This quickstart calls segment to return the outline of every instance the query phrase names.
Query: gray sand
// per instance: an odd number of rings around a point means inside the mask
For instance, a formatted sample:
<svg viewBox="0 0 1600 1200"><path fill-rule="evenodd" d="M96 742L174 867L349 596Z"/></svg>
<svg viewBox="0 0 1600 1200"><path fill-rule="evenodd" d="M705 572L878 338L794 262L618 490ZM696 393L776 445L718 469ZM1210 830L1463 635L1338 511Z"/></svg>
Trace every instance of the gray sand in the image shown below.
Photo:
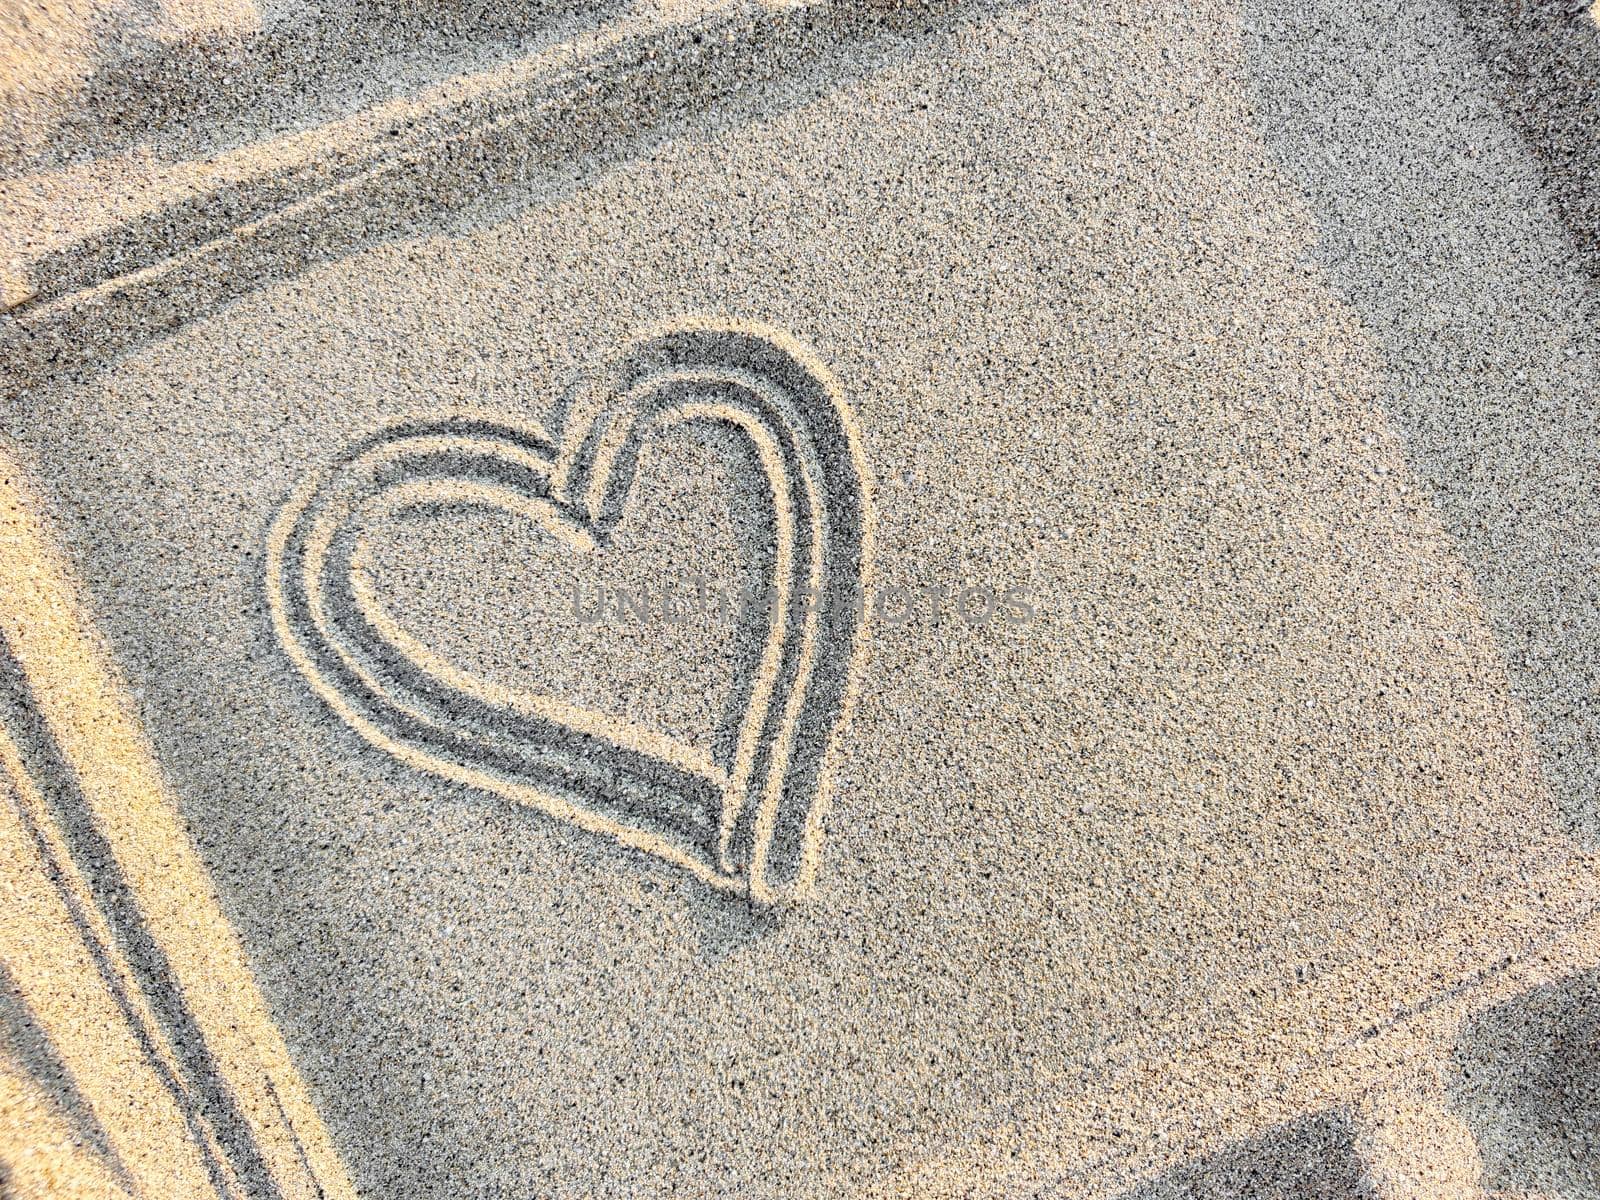
<svg viewBox="0 0 1600 1200"><path fill-rule="evenodd" d="M455 174L456 208L261 285L79 378L36 383L9 405L6 434L51 495L83 588L294 1057L362 1196L774 1196L1600 1195L1595 889L1600 818L1600 442L1594 294L1567 226L1460 17L1444 3L1246 3L1173 8L1016 3L864 35L704 116L690 113L564 171L486 190ZM350 445L389 423L465 411L547 422L564 388L639 331L702 312L787 330L826 363L858 418L878 511L873 586L1027 588L1035 620L876 622L838 755L817 885L808 899L768 911L595 834L408 767L359 738L312 694L273 638L262 585L266 535L286 496ZM595 628L573 622L560 587L575 574L638 587L675 573L759 574L736 482L713 440L653 446L613 559L584 575L541 528L502 515L450 510L392 532L373 573L406 629L468 670L511 686L538 682L693 741L707 738L730 684L730 643L706 625Z"/></svg>

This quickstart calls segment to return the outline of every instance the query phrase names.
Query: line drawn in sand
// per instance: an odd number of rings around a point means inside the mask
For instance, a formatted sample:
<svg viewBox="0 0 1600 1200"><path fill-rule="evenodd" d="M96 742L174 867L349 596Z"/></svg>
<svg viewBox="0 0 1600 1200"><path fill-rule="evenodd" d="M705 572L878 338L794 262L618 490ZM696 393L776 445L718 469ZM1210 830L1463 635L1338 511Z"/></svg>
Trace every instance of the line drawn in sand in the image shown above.
<svg viewBox="0 0 1600 1200"><path fill-rule="evenodd" d="M0 1196L213 1197L241 1200L356 1200L348 1171L264 998L238 936L218 900L146 735L126 680L102 643L61 535L41 515L48 504L8 449L0 445L0 757Z"/></svg>
<svg viewBox="0 0 1600 1200"><path fill-rule="evenodd" d="M831 788L827 759L848 710L863 648L865 579L872 538L871 498L855 423L826 367L782 332L747 323L692 320L634 341L566 395L557 439L534 427L469 415L395 425L365 439L293 494L271 528L267 557L269 607L276 635L318 696L365 739L414 767L546 812L686 868L709 884L766 903L803 895L815 880L823 815ZM725 746L711 753L631 722L536 691L513 689L470 676L405 632L374 593L366 531L384 518L454 506L488 507L527 517L580 553L604 550L630 498L641 444L660 431L698 422L733 430L748 442L770 505L774 554L765 625L739 666L729 710L736 714Z"/></svg>

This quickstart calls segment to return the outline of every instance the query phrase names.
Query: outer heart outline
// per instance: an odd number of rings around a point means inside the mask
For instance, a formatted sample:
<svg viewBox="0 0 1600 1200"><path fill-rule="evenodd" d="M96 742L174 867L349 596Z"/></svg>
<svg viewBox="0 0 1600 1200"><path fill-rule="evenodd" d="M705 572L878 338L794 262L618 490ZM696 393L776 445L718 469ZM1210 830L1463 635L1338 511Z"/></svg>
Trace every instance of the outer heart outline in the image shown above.
<svg viewBox="0 0 1600 1200"><path fill-rule="evenodd" d="M274 521L267 545L267 597L274 630L291 660L323 702L365 739L416 769L528 805L686 868L712 885L768 903L805 894L816 878L823 816L832 793L829 763L836 734L848 715L864 649L865 593L873 530L870 487L854 419L827 369L792 337L753 323L696 318L630 342L568 393L558 409L559 442L536 427L471 415L400 424L375 432L295 490ZM696 420L732 427L749 439L767 484L777 545L769 623L755 666L735 682L744 707L728 763L654 731L535 692L517 692L468 676L406 634L366 581L363 526L382 514L441 504L487 505L531 518L583 550L606 543L629 497L642 441L668 425Z"/></svg>

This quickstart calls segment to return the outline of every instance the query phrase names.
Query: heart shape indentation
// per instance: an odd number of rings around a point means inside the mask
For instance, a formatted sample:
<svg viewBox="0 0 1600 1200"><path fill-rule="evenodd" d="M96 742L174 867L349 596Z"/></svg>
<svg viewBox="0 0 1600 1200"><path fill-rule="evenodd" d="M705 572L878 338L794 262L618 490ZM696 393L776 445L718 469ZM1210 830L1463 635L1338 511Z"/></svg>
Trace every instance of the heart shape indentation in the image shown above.
<svg viewBox="0 0 1600 1200"><path fill-rule="evenodd" d="M363 440L291 496L274 524L267 553L267 592L274 628L293 662L323 701L363 738L418 769L529 805L685 867L712 884L767 902L805 892L815 877L831 747L846 711L863 641L865 574L871 534L870 496L854 424L827 370L789 337L752 325L695 321L633 342L569 393L559 413L559 440L538 429L474 416L393 425ZM528 518L583 551L606 544L631 495L641 443L661 430L700 421L731 429L747 439L770 505L775 553L761 644L734 685L742 710L725 750L715 753L552 694L512 689L467 674L403 629L378 598L362 565L371 526L408 510L458 505L486 506Z"/></svg>

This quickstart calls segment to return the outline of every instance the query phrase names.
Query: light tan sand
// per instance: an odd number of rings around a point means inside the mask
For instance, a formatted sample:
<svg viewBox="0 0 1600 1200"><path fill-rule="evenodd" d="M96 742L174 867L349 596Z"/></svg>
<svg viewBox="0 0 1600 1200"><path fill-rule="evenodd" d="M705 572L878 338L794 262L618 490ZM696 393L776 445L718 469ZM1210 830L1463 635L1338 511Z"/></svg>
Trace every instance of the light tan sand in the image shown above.
<svg viewBox="0 0 1600 1200"><path fill-rule="evenodd" d="M359 54L307 36L313 60L254 83L270 101L123 129L26 138L8 187L12 312L1 329L7 442L41 489L172 794L357 1194L376 1196L1600 1196L1596 888L1600 514L1594 283L1527 123L1500 109L1480 38L1442 1L1178 6L793 4L640 5L526 15L527 31L465 39L400 3L374 11ZM696 572L738 586L783 573L783 513L807 520L781 481L826 478L815 558L863 530L858 566L818 582L868 591L864 625L793 626L849 668L757 738L800 805L809 886L751 902L757 848L786 836L723 788L699 808L659 791L660 761L702 780L737 748L753 624L576 621L565 591L574 579L637 591ZM795 404L838 423L768 460L722 416L646 437L609 546L587 551L561 532L576 395L661 396L690 407L801 385L758 346L737 363L664 353L623 379L639 338L726 325L757 330L828 384ZM370 512L361 562L330 571L328 636L305 603L273 592L314 534L283 533L345 465L426 427L471 420L477 439L528 430L523 456L456 447L371 489L468 480L478 501ZM1026 588L1032 621L873 614L887 589ZM559 700L589 748L556 766L535 724ZM384 638L356 636L338 597L355 579ZM652 749L657 768L628 775L621 749Z"/></svg>

